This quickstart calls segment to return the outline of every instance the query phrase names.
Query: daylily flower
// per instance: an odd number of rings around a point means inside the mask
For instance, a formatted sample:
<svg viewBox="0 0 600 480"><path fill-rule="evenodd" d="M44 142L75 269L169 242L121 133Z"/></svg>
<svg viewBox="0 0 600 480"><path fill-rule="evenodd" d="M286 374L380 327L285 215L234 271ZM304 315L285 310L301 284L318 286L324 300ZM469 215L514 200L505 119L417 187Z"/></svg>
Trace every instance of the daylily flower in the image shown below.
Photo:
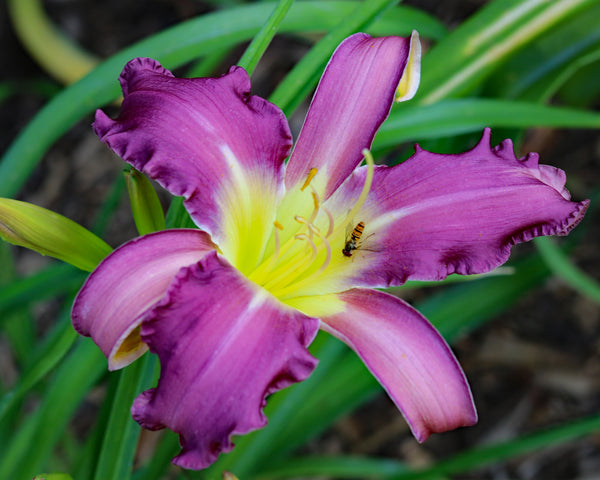
<svg viewBox="0 0 600 480"><path fill-rule="evenodd" d="M395 167L375 166L368 151L377 130L387 116L394 101L411 98L419 79L420 48L417 36L376 38L360 33L347 38L334 53L319 84L297 142L287 164L292 145L288 124L279 108L258 96L251 96L248 74L237 66L220 78L177 79L153 59L136 58L126 65L120 78L125 99L116 121L97 111L94 132L118 155L175 194L185 197L185 206L199 228L160 231L134 239L114 251L93 272L77 297L72 318L78 332L91 336L108 358L110 369L122 368L149 349L160 357L162 375L156 387L141 394L132 406L133 417L148 429L170 428L180 435L182 451L173 461L186 468L203 468L214 462L219 453L233 448L230 436L245 433L267 424L262 409L269 394L308 377L318 362L306 350L320 327L349 345L377 378L408 421L417 440L424 441L430 434L476 423L477 417L468 383L449 346L424 317L403 300L373 288L401 285L408 280L441 280L451 273L470 274L486 272L507 261L511 245L539 235L565 235L581 220L588 202L571 203L562 170L539 164L535 153L518 160L508 140L491 149L489 129L474 150L458 155L437 155L418 148L412 158Z"/></svg>

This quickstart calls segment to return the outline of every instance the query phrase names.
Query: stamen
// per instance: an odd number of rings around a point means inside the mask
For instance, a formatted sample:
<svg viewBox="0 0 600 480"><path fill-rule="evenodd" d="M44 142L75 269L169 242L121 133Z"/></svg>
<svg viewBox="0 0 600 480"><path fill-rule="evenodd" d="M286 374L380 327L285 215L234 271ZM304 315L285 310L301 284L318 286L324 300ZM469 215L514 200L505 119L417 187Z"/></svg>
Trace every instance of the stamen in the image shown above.
<svg viewBox="0 0 600 480"><path fill-rule="evenodd" d="M294 238L290 238L288 242L282 247L280 243L279 231L284 229L283 225L278 221L274 221L273 224L275 227L274 232L275 240L274 252L263 261L248 277L250 280L260 284L262 278L264 278L275 266L281 255L286 253L294 242Z"/></svg>
<svg viewBox="0 0 600 480"><path fill-rule="evenodd" d="M320 199L318 194L314 186L311 184L310 186L312 190L313 204L314 208L308 223L313 223L319 211L320 205Z"/></svg>
<svg viewBox="0 0 600 480"><path fill-rule="evenodd" d="M319 276L329 265L331 258L331 248L329 243L323 236L316 232L315 233L322 241L326 249L326 258L318 269L303 279L297 282L288 282L286 286L277 291L272 293L281 299L282 297L290 292L296 291L300 288L313 282L314 277ZM312 256L311 263L313 261L316 255ZM316 248L313 252L316 254ZM311 240L311 244L314 245L314 244ZM295 236L299 237L300 235Z"/></svg>
<svg viewBox="0 0 600 480"><path fill-rule="evenodd" d="M313 241L311 237L310 237L305 234L298 234L294 237L299 240L305 240L309 244L312 249L312 255L309 261L309 264L313 262L317 255L317 248Z"/></svg>
<svg viewBox="0 0 600 480"><path fill-rule="evenodd" d="M310 221L303 217L297 214L294 218L297 222L302 224L307 227L307 230L309 234L309 238L313 239L312 238L312 234L313 232L311 228L311 224Z"/></svg>
<svg viewBox="0 0 600 480"><path fill-rule="evenodd" d="M301 254L297 253L283 265L270 272L268 279L262 286L266 289L272 292L277 289L274 287L282 285L285 286L291 283L305 272L308 266L313 263L318 253L318 249L312 239L307 234L298 234L291 238L292 241L299 240L305 240L312 249L310 260L306 258L306 253Z"/></svg>
<svg viewBox="0 0 600 480"><path fill-rule="evenodd" d="M318 170L318 169L314 167L312 168L311 168L303 185L300 190L302 191L306 190L305 189L310 183L316 174Z"/></svg>
<svg viewBox="0 0 600 480"><path fill-rule="evenodd" d="M370 190L372 184L374 173L374 161L373 157L371 153L368 149L363 149L362 154L364 155L367 166L367 171L364 185L360 195L357 201L353 207L347 215L347 219L352 219L364 203Z"/></svg>
<svg viewBox="0 0 600 480"><path fill-rule="evenodd" d="M320 199L315 187L311 184L314 206L314 210L309 223L313 223L319 210L324 210L329 220L328 232L325 237L326 239L330 236L333 231L334 225L334 220L332 214L324 207L320 203Z"/></svg>
<svg viewBox="0 0 600 480"><path fill-rule="evenodd" d="M274 226L276 227L274 231L275 241L275 247L274 252L272 255L271 261L273 265L270 265L270 268L272 268L279 257L280 251L280 245L279 230L283 230L283 226L277 221L274 221Z"/></svg>
<svg viewBox="0 0 600 480"><path fill-rule="evenodd" d="M317 274L317 275L321 273L326 269L330 262L331 258L331 247L328 241L323 237L319 234L318 234L326 248L326 258L325 260L317 272L314 273Z"/></svg>
<svg viewBox="0 0 600 480"><path fill-rule="evenodd" d="M317 195L315 188L314 190L314 186L310 185L313 190L312 194L313 200L314 210L317 211L318 211L320 205L319 200L318 193Z"/></svg>
<svg viewBox="0 0 600 480"><path fill-rule="evenodd" d="M328 218L329 223L327 235L326 233L325 238L328 238L332 233L334 229L334 220L332 215L330 211L324 207L320 207L326 214Z"/></svg>

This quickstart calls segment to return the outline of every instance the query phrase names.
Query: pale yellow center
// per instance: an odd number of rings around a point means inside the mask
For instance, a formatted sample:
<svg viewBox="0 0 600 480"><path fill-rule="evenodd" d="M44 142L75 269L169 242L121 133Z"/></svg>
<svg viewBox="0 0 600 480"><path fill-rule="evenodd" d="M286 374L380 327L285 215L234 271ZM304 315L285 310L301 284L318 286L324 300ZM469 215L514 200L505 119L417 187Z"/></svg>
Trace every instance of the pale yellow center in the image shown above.
<svg viewBox="0 0 600 480"><path fill-rule="evenodd" d="M297 191L289 192L284 206L277 211L277 219L273 224L270 244L257 268L247 273L248 278L264 288L281 300L285 301L303 294L305 288L315 282L327 270L350 260L342 254L348 227L353 227L353 220L366 198L371 186L374 168L372 156L366 149L364 153L368 168L366 179L359 197L344 215L335 219L322 202L317 190L313 184L313 180L318 181L319 173L316 168L311 169L304 183ZM321 179L319 185L325 184Z"/></svg>

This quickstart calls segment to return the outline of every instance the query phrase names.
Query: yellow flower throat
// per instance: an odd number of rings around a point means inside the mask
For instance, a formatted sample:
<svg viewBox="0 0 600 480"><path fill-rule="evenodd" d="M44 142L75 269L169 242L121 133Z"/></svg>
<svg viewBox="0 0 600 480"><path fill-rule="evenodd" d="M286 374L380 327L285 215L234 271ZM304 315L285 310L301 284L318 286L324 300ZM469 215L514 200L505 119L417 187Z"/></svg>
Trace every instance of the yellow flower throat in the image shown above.
<svg viewBox="0 0 600 480"><path fill-rule="evenodd" d="M293 214L293 221L284 222L274 221L271 236L272 247L253 271L248 274L248 278L282 300L301 295L303 288L309 286L328 269L349 261L342 253L347 229L362 206L366 199L372 184L374 169L373 157L366 148L363 152L367 166L367 173L360 196L349 211L336 221L330 211L322 205L320 197L312 182L318 172L315 167L310 170L299 192L304 192L309 186L312 202L312 210L308 216ZM282 243L281 236L286 239Z"/></svg>

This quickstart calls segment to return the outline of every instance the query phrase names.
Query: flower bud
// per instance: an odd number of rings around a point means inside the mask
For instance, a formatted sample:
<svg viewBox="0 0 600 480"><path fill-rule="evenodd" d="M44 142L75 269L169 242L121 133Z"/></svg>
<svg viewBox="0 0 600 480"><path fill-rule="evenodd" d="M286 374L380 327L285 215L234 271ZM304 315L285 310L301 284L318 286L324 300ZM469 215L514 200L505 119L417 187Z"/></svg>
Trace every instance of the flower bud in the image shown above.
<svg viewBox="0 0 600 480"><path fill-rule="evenodd" d="M155 190L153 186L146 176L134 168L131 168L124 171L125 178L129 194L133 217L139 234L142 235L165 229L165 220L163 210Z"/></svg>
<svg viewBox="0 0 600 480"><path fill-rule="evenodd" d="M65 217L47 209L25 202L0 197L0 238L12 244L28 248L44 255L48 255L64 261L86 271L91 271L113 250L110 246L94 234L80 225Z"/></svg>

